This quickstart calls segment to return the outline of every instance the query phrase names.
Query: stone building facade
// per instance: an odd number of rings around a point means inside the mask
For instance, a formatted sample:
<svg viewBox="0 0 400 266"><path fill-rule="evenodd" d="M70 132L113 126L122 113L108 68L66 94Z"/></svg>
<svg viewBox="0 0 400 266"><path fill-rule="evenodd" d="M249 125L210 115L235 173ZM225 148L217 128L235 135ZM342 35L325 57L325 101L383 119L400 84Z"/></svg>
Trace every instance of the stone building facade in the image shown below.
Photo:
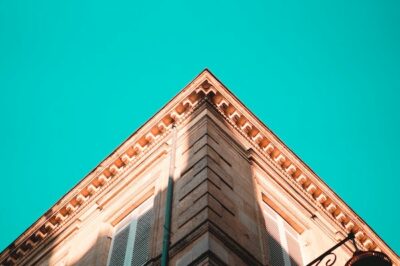
<svg viewBox="0 0 400 266"><path fill-rule="evenodd" d="M70 191L63 198L7 248L0 255L1 265L225 265L256 265L293 266L306 264L353 231L359 249L384 251L396 265L400 265L399 258L334 192L291 151L226 88L208 70L204 70L174 98ZM355 251L350 242L335 251L337 256L336 265L344 265Z"/></svg>

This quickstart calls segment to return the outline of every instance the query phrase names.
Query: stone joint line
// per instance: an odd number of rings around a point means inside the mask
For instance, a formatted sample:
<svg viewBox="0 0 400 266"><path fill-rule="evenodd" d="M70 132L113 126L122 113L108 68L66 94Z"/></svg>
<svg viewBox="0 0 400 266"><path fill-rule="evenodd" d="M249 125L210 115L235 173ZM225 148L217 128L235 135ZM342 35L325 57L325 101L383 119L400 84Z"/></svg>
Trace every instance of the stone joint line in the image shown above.
<svg viewBox="0 0 400 266"><path fill-rule="evenodd" d="M140 136L134 135L127 142L137 138L133 145L122 151L118 150L108 157L116 157L113 162L104 167L100 165L95 169L94 174L89 174L86 178L92 177L90 181L63 206L51 214L50 218L43 222L32 226L37 228L34 232L24 235L20 244L8 247L3 253L2 263L16 263L33 250L33 248L48 238L62 225L68 221L80 210L90 202L116 179L120 176L123 170L132 165L155 145L161 141L170 131L173 125L179 125L202 103L207 101L239 132L276 167L288 177L306 194L348 232L352 231L365 249L371 250L378 249L377 245L362 231L357 221L353 220L329 197L312 180L309 176L300 170L300 166L293 162L277 147L281 146L274 140L265 136L262 129L258 128L246 116L239 111L235 104L230 102L206 79L201 84L171 110L152 128Z"/></svg>

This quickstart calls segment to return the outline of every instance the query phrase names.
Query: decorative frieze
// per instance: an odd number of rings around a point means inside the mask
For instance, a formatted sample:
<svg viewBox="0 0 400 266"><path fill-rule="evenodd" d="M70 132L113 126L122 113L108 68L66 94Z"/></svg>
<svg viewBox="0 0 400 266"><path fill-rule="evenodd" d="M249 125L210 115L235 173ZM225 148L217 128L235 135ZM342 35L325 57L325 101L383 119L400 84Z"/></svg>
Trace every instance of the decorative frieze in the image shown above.
<svg viewBox="0 0 400 266"><path fill-rule="evenodd" d="M35 238L40 240L45 238L47 234L42 232L40 229L38 231L34 233ZM45 226L46 228L46 225Z"/></svg>
<svg viewBox="0 0 400 266"><path fill-rule="evenodd" d="M313 194L317 189L317 187L313 184L311 183L306 189L306 190L310 195L314 195Z"/></svg>
<svg viewBox="0 0 400 266"><path fill-rule="evenodd" d="M20 244L9 251L16 255L15 259L10 256L5 257L1 263L11 260L13 265L20 259L28 254L30 250L59 227L60 223L69 219L75 212L79 211L79 207L89 201L101 191L103 187L107 186L117 178L122 170L133 163L148 150L150 146L158 143L165 135L169 133L172 126L180 123L203 101L208 101L219 111L232 126L248 139L255 149L261 152L269 160L274 162L284 175L295 180L304 193L328 213L332 214L332 218L341 223L348 220L342 227L348 231L353 230L358 240L364 239L365 233L360 229L363 225L357 226L359 221L352 221L351 216L339 207L335 202L340 200L333 196L324 188L319 186L318 178L306 171L300 170L306 168L297 160L293 160L293 155L281 145L274 135L266 132L270 131L259 124L222 85L218 84L209 72L205 71L203 75L185 89L185 97L179 97L179 102L171 102L162 112L166 113L161 117L149 121L155 125L150 130L138 132L125 142L130 145L124 145L107 158L106 162L102 163L93 173L84 178L87 185L78 192L76 188L70 196L70 200L63 205L52 211L50 218L41 225L36 223L33 227L38 228L32 232L23 235ZM363 244L366 249L375 248L373 241L368 238Z"/></svg>
<svg viewBox="0 0 400 266"><path fill-rule="evenodd" d="M296 182L297 182L301 185L305 183L307 180L306 176L302 174L301 174L296 178Z"/></svg>
<svg viewBox="0 0 400 266"><path fill-rule="evenodd" d="M332 213L336 211L337 207L334 203L330 203L326 208L326 210L330 213Z"/></svg>
<svg viewBox="0 0 400 266"><path fill-rule="evenodd" d="M356 239L361 241L365 236L364 232L360 231L359 231L355 233L355 237Z"/></svg>
<svg viewBox="0 0 400 266"><path fill-rule="evenodd" d="M17 261L17 260L10 256L6 259L7 264L15 265ZM17 249L16 254L19 254L17 252L19 251Z"/></svg>
<svg viewBox="0 0 400 266"><path fill-rule="evenodd" d="M276 163L280 166L282 166L282 165L286 160L285 156L283 154L279 154L279 155L274 158L276 159L274 159Z"/></svg>
<svg viewBox="0 0 400 266"><path fill-rule="evenodd" d="M270 154L272 153L275 148L275 147L271 142L269 143L264 147L262 149L265 153Z"/></svg>
<svg viewBox="0 0 400 266"><path fill-rule="evenodd" d="M70 203L69 202L66 206L66 210L68 214L69 214L75 211L76 209L77 208Z"/></svg>
<svg viewBox="0 0 400 266"><path fill-rule="evenodd" d="M89 198L83 195L84 194L80 194L76 197L76 201L77 201L79 205L81 205L86 202L86 200Z"/></svg>
<svg viewBox="0 0 400 266"><path fill-rule="evenodd" d="M50 222L46 222L46 224L44 226L47 231L52 231L56 226L49 221Z"/></svg>
<svg viewBox="0 0 400 266"><path fill-rule="evenodd" d="M25 253L22 249L18 249L16 252L16 254L20 256L24 256L25 254Z"/></svg>
<svg viewBox="0 0 400 266"><path fill-rule="evenodd" d="M352 221L350 221L346 223L345 226L346 230L349 232L353 229L355 225L354 224Z"/></svg>
<svg viewBox="0 0 400 266"><path fill-rule="evenodd" d="M253 141L259 145L262 140L264 139L263 135L259 132L257 132L252 138Z"/></svg>
<svg viewBox="0 0 400 266"><path fill-rule="evenodd" d="M87 188L88 191L90 195L94 195L97 191L99 189L92 184L90 184Z"/></svg>
<svg viewBox="0 0 400 266"><path fill-rule="evenodd" d="M295 166L292 164L290 164L285 170L288 174L288 175L292 176L296 171L297 170L296 166Z"/></svg>
<svg viewBox="0 0 400 266"><path fill-rule="evenodd" d="M320 195L316 197L316 200L321 204L323 204L327 199L327 198L322 192Z"/></svg>
<svg viewBox="0 0 400 266"><path fill-rule="evenodd" d="M373 243L371 240L372 239L367 239L362 243L365 249L370 250L374 244Z"/></svg>
<svg viewBox="0 0 400 266"><path fill-rule="evenodd" d="M55 215L55 221L58 223L60 223L67 217L61 214L63 213L60 212Z"/></svg>
<svg viewBox="0 0 400 266"><path fill-rule="evenodd" d="M344 221L346 217L344 213L343 212L339 212L338 216L337 214L335 218L337 219L336 220L340 221L338 222L343 222Z"/></svg>
<svg viewBox="0 0 400 266"><path fill-rule="evenodd" d="M25 245L30 247L31 248L35 247L36 243L33 241L32 240L30 237L25 243Z"/></svg>

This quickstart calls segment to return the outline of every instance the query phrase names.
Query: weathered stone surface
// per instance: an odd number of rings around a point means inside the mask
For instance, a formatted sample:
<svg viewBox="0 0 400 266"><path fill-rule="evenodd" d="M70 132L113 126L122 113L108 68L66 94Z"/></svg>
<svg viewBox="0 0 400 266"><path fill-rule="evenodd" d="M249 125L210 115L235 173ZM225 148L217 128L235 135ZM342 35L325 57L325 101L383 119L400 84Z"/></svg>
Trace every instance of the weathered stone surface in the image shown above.
<svg viewBox="0 0 400 266"><path fill-rule="evenodd" d="M167 185L169 177L174 180L169 258L172 265L271 265L271 239L266 233L266 206L279 215L281 224L297 237L302 260L299 264L305 264L345 237L348 229L357 234L360 248L381 250L389 255L396 265L400 266L399 259L375 233L297 157L226 89L209 71L205 71L107 158L0 255L0 265L107 265L111 244L117 228L126 221L127 217L146 202L151 200L154 217L150 235L149 265L159 265L162 249ZM338 265L343 265L352 253L351 246L344 246L336 251ZM281 242L277 244L288 247L287 239Z"/></svg>

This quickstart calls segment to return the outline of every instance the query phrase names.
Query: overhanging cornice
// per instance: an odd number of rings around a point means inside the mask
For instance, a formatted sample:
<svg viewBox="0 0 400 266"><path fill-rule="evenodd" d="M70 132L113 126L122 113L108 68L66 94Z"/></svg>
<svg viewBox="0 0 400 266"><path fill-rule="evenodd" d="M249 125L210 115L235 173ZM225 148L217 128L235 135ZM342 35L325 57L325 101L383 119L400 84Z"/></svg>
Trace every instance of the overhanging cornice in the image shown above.
<svg viewBox="0 0 400 266"><path fill-rule="evenodd" d="M173 124L179 125L202 101L209 101L232 127L245 137L255 150L281 171L282 176L292 180L303 192L312 204L323 210L334 222L339 224L345 232L354 232L357 239L366 250L372 250L383 251L390 256L393 261L398 261L398 256L373 232L371 228L344 203L321 179L254 115L220 82L206 69L200 74L146 123L133 134L71 190L42 217L29 228L7 248L3 251L0 257L1 264L10 263L16 263L29 254L32 249L40 244L67 221L85 205L92 201L95 196L102 192L102 188L114 181L125 168L133 164L169 133Z"/></svg>

